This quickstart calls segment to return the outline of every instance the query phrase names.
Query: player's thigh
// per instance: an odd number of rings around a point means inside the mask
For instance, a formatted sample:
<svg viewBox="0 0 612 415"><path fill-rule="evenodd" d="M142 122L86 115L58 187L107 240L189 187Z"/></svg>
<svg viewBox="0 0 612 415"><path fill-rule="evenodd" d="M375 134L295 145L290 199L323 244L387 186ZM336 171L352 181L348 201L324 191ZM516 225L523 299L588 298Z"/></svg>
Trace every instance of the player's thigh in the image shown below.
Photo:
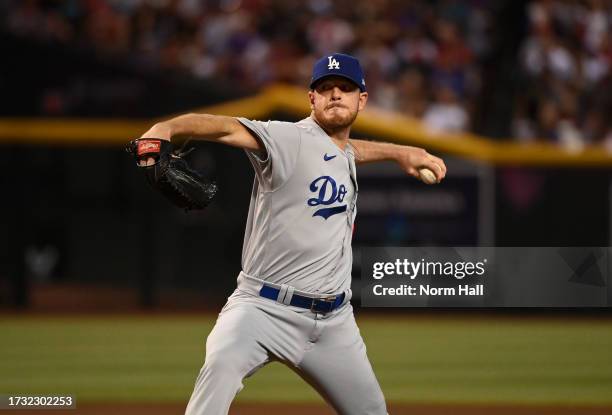
<svg viewBox="0 0 612 415"><path fill-rule="evenodd" d="M384 397L367 355L365 346L351 312L351 316L340 325L333 327L328 327L319 342L315 342L297 368L298 373L316 389L340 414L362 415L383 415L387 413Z"/></svg>
<svg viewBox="0 0 612 415"><path fill-rule="evenodd" d="M224 307L206 341L206 352L205 365L210 369L219 369L225 372L232 371L242 376L246 376L268 361L268 354L264 346L265 342L261 328L262 323L259 310L251 304L244 302L229 303Z"/></svg>

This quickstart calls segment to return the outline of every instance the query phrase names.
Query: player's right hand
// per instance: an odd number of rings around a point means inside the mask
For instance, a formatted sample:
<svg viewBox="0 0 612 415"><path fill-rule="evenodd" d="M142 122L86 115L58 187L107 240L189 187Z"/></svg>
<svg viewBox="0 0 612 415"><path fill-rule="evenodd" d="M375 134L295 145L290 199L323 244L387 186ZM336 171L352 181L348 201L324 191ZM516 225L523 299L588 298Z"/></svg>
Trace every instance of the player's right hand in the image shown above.
<svg viewBox="0 0 612 415"><path fill-rule="evenodd" d="M437 183L439 183L446 175L446 165L442 159L431 154L421 148L409 146L399 146L400 149L396 155L397 161L401 168L408 174L416 178L420 178L419 169L428 169L435 174Z"/></svg>

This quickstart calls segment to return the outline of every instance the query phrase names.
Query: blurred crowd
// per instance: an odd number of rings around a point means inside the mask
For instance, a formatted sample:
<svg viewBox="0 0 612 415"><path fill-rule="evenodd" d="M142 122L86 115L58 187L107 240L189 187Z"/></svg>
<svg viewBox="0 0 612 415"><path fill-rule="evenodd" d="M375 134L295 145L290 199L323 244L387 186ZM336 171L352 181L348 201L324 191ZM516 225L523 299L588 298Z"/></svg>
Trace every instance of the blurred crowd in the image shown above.
<svg viewBox="0 0 612 415"><path fill-rule="evenodd" d="M567 148L579 150L587 143L603 142L612 149L612 124L609 116L612 112L612 81L611 77L612 53L612 38L609 31L612 23L612 2L604 0L542 0L532 2L527 8L528 32L520 52L520 60L523 74L522 87L517 95L512 135L523 140L545 139L557 142Z"/></svg>
<svg viewBox="0 0 612 415"><path fill-rule="evenodd" d="M16 0L4 2L3 23L13 34L93 51L102 58L113 59L148 70L170 71L199 79L228 81L246 91L253 91L275 81L307 85L314 60L328 53L339 51L356 55L363 63L371 103L379 107L394 110L423 120L431 131L456 132L473 130L473 117L483 78L482 62L491 50L491 29L493 18L489 1L481 0L247 0ZM607 115L610 111L610 71L612 44L608 29L612 19L612 2L603 0L534 0L526 5L527 33L518 55L519 77L516 93L511 135L523 140L548 139L572 148L607 137L612 147L612 130Z"/></svg>
<svg viewBox="0 0 612 415"><path fill-rule="evenodd" d="M94 50L101 56L118 58L141 67L177 71L202 79L227 80L246 89L255 89L276 81L307 85L313 61L327 53L340 51L358 56L364 66L372 104L424 119L433 130L462 131L469 129L473 101L480 88L479 58L487 52L490 17L484 1L443 0L439 1L363 0L86 0L45 1L40 0L18 0L6 7L6 25L14 34Z"/></svg>

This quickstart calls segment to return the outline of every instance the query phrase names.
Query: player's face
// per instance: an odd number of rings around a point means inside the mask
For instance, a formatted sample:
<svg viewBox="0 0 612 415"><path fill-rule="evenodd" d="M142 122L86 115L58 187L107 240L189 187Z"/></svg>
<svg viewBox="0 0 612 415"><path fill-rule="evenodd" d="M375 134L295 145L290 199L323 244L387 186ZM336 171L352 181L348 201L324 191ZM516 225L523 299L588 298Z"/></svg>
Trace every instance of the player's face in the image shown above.
<svg viewBox="0 0 612 415"><path fill-rule="evenodd" d="M315 118L319 124L327 130L334 131L350 127L356 118L359 111L364 108L367 100L367 92L361 93L359 87L352 82L342 77L331 76L323 79L315 85L315 89L309 92L309 96L312 110Z"/></svg>

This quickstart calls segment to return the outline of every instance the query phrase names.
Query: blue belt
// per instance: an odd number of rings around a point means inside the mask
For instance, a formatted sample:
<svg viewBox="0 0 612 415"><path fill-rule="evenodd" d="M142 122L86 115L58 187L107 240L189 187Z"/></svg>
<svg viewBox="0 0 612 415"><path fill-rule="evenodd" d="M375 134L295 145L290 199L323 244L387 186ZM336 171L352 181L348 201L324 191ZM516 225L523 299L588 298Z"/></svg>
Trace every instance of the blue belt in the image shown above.
<svg viewBox="0 0 612 415"><path fill-rule="evenodd" d="M337 309L344 301L345 297L345 293L337 295L333 295L321 298L311 298L296 294L293 294L290 303L290 305L302 308L308 309L313 312L327 313ZM264 284L259 292L260 296L277 301L280 289Z"/></svg>

